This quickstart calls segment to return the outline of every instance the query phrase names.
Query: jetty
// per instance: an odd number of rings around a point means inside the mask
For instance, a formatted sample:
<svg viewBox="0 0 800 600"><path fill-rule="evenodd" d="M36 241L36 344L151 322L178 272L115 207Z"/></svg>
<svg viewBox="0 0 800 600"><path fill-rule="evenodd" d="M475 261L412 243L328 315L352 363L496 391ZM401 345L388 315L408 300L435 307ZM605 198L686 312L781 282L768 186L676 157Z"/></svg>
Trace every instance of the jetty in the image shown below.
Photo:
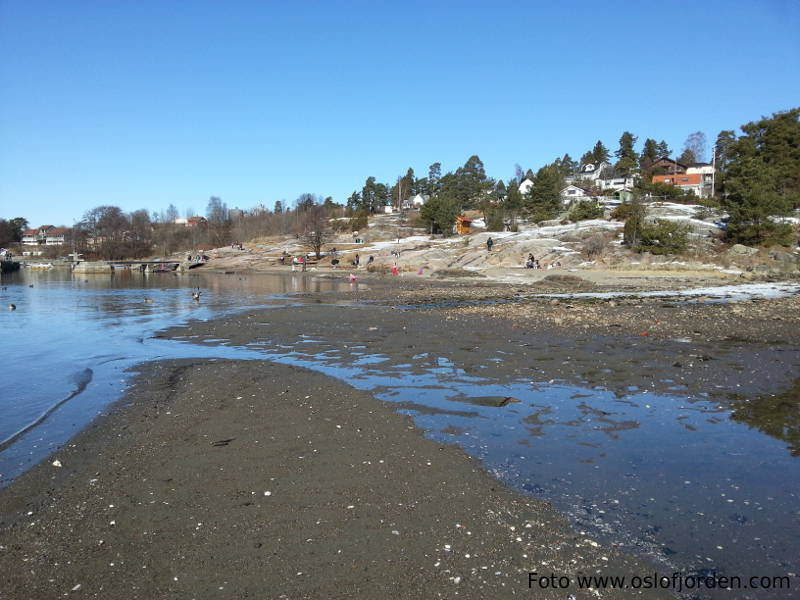
<svg viewBox="0 0 800 600"><path fill-rule="evenodd" d="M118 260L114 261L84 261L73 263L73 273L92 274L112 274L117 271L122 271L124 270L146 274L165 272L181 272L198 267L205 264L206 260L162 261L143 261Z"/></svg>

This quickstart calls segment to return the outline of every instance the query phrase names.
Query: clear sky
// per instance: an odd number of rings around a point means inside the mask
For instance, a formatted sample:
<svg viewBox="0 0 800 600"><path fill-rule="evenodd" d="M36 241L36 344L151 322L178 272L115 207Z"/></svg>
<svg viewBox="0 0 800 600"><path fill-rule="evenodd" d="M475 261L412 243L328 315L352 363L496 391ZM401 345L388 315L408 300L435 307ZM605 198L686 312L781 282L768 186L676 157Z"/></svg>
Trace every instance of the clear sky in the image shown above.
<svg viewBox="0 0 800 600"><path fill-rule="evenodd" d="M664 139L678 152L689 132L705 131L710 145L719 132L800 104L800 4L799 0L626 2L433 2L126 0L0 0L0 218L23 216L33 224L70 225L87 210L102 204L161 211L171 203L203 215L209 196L219 196L233 209L296 199L302 192L330 195L340 203L370 175L389 184L411 166L420 177L438 160L446 173L478 153L491 177L510 179L516 164L535 169L568 151L576 160L600 138L613 153L624 129L640 137L637 151L646 137Z"/></svg>

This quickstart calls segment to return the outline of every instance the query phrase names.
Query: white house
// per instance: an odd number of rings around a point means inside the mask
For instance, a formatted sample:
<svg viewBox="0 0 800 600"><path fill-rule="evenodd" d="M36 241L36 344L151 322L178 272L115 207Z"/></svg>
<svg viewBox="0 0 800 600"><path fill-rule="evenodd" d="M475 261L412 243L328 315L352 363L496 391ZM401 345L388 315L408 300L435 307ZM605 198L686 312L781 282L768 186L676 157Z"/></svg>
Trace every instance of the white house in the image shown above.
<svg viewBox="0 0 800 600"><path fill-rule="evenodd" d="M714 174L714 168L711 164L707 163L692 163L686 166L686 174L693 174L710 175Z"/></svg>
<svg viewBox="0 0 800 600"><path fill-rule="evenodd" d="M560 197L565 204L569 204L574 200L590 197L591 195L589 191L581 187L571 184L562 189L560 193Z"/></svg>
<svg viewBox="0 0 800 600"><path fill-rule="evenodd" d="M22 239L22 244L27 246L46 245L64 245L66 236L71 231L67 228L58 228L51 225L44 225L34 229L29 229L23 232Z"/></svg>
<svg viewBox="0 0 800 600"><path fill-rule="evenodd" d="M418 209L422 207L430 198L430 196L419 193L414 196L408 198L403 201L403 209Z"/></svg>
<svg viewBox="0 0 800 600"><path fill-rule="evenodd" d="M618 177L602 178L597 181L597 183L601 190L606 191L632 190L636 183L633 176L620 176Z"/></svg>
<svg viewBox="0 0 800 600"><path fill-rule="evenodd" d="M519 185L518 189L522 195L528 195L533 187L534 185L533 181L529 178L525 178Z"/></svg>
<svg viewBox="0 0 800 600"><path fill-rule="evenodd" d="M605 161L594 163L588 163L581 166L577 174L566 178L566 183L571 184L578 179L593 182L599 179L610 170L612 169L611 164Z"/></svg>

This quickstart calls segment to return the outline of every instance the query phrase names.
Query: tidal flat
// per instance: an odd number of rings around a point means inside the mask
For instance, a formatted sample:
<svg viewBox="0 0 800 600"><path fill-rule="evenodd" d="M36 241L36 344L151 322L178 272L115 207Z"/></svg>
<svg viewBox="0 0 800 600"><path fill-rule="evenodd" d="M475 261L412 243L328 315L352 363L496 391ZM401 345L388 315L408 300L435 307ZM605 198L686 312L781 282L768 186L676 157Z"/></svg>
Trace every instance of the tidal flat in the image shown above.
<svg viewBox="0 0 800 600"><path fill-rule="evenodd" d="M588 590L529 589L528 572L562 575L601 574L787 575L795 583L796 532L798 331L786 308L796 297L728 305L746 312L737 331L717 336L685 321L725 324L717 304L617 300L614 305L568 300L526 300L510 296L501 302L474 303L474 286L453 286L454 303L436 307L441 288L408 290L376 281L368 286L302 292L266 308L242 309L204 321L193 320L155 334L158 341L203 350L203 356L142 364L123 399L52 457L0 491L2 588L9 598L61 596L72 591L93 597L371 597L379 593L394 597L598 597ZM793 590L739 590L737 598L790 598ZM635 334L637 316L658 321L658 330L647 337ZM553 322L556 313L586 313L585 326ZM637 597L671 597L668 590L627 590ZM718 589L695 597L732 597ZM595 590L603 597L620 597L620 590ZM604 318L627 324L610 328Z"/></svg>

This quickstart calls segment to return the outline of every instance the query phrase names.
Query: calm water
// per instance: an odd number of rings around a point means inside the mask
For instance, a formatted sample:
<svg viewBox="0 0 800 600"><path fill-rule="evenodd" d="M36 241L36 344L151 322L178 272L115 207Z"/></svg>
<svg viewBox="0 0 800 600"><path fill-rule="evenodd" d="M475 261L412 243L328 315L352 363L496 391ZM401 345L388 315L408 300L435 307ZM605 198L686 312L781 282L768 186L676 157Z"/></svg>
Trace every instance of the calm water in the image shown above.
<svg viewBox="0 0 800 600"><path fill-rule="evenodd" d="M351 287L349 283L319 282L305 276L230 276L174 275L79 278L53 271L41 274L21 273L2 281L0 321L6 367L0 385L0 440L8 440L63 401L43 422L15 439L0 455L0 473L5 481L45 457L118 397L126 385L125 369L145 360L194 356L281 360L324 372L400 405L435 439L458 444L483 460L499 479L519 490L550 501L573 517L579 529L654 558L663 568L746 576L797 573L800 554L800 464L787 446L799 451L797 393L735 411L702 397L664 396L640 391L633 381L628 395L622 397L606 390L517 379L498 380L489 365L484 372L467 372L450 357L422 352L412 362L371 352L367 347L299 335L295 343L280 345L266 338L243 348L191 339L173 341L151 338L158 329L249 307L285 304L287 293ZM469 397L513 396L521 401L498 408L473 404ZM790 598L792 592L758 592L757 598ZM190 299L189 289L201 286L204 300L198 305ZM765 425L759 422L758 410L770 412ZM15 312L4 310L9 301L19 306ZM775 422L775 412L786 416Z"/></svg>

